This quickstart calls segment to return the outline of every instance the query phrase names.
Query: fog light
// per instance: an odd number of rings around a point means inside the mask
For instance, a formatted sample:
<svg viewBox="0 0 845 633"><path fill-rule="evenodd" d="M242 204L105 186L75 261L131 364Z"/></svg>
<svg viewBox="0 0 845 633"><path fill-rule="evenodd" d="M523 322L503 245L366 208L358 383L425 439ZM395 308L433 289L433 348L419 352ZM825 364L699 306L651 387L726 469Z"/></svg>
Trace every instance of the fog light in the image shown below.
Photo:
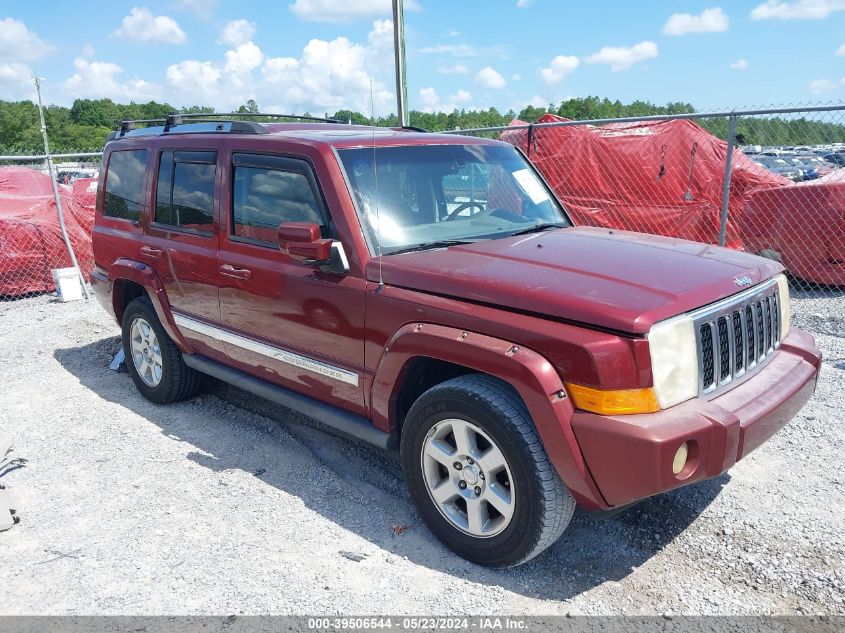
<svg viewBox="0 0 845 633"><path fill-rule="evenodd" d="M680 474L687 462L689 450L688 443L684 442L677 450L674 457L672 466L673 472L676 475Z"/></svg>

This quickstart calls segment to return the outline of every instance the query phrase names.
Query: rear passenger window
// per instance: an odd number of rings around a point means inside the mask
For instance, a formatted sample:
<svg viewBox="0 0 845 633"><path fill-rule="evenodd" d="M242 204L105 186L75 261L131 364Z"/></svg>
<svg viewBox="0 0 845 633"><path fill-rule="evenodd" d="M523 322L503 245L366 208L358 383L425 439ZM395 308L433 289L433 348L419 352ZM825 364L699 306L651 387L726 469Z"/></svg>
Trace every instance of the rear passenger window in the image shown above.
<svg viewBox="0 0 845 633"><path fill-rule="evenodd" d="M144 206L144 180L147 157L147 150L127 150L112 152L109 159L105 188L104 205L103 212L107 216L137 221Z"/></svg>
<svg viewBox="0 0 845 633"><path fill-rule="evenodd" d="M161 153L156 191L155 223L177 227L184 230L206 233L212 233L216 161L216 152L208 151L178 151L168 150Z"/></svg>
<svg viewBox="0 0 845 633"><path fill-rule="evenodd" d="M233 158L234 166L232 220L232 235L245 240L277 248L277 227L282 222L290 221L315 223L324 229L326 224L322 204L318 195L310 166L305 161L279 157L243 154L235 154Z"/></svg>

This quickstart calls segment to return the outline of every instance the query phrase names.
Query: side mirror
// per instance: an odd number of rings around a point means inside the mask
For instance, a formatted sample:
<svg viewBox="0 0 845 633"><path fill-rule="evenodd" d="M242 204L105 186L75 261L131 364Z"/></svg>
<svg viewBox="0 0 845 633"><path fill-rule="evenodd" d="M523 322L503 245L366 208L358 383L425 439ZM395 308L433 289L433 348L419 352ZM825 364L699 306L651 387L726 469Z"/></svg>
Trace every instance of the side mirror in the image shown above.
<svg viewBox="0 0 845 633"><path fill-rule="evenodd" d="M278 228L278 240L280 250L293 258L315 264L327 262L331 257L331 247L334 240L321 238L320 228L317 224L304 222L282 222Z"/></svg>

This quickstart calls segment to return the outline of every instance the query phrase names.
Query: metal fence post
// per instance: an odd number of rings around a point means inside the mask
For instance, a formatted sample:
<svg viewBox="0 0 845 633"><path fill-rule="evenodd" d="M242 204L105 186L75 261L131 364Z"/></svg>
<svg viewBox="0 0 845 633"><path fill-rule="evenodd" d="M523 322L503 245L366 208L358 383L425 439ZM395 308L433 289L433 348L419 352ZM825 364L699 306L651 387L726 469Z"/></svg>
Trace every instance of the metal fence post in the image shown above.
<svg viewBox="0 0 845 633"><path fill-rule="evenodd" d="M407 92L405 46L404 23L404 13L403 0L392 0L395 62L397 109L397 114L400 127L405 127L409 125L409 114L407 108Z"/></svg>
<svg viewBox="0 0 845 633"><path fill-rule="evenodd" d="M41 128L47 165L53 191L61 233L71 262L72 266L76 268L79 274L80 282L86 300L90 298L83 274L80 268L67 232L65 224L62 204L56 179L56 175L49 148L47 132L43 111L43 107L41 95L41 79L36 77L35 82L37 90L38 104Z"/></svg>
<svg viewBox="0 0 845 633"><path fill-rule="evenodd" d="M725 246L726 242L727 226L729 210L729 200L731 175L736 133L736 115L733 111L728 118L727 153L725 167L725 171L722 194L722 200L720 224L719 241L719 246Z"/></svg>

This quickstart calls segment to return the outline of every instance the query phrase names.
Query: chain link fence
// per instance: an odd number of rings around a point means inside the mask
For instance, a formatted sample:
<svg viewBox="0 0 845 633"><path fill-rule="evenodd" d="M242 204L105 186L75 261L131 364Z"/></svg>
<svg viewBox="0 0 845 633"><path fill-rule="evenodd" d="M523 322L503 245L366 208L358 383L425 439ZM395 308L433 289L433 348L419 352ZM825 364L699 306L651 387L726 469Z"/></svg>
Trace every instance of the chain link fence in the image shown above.
<svg viewBox="0 0 845 633"><path fill-rule="evenodd" d="M72 267L72 262L65 236L73 249L80 270L85 280L94 263L91 242L97 179L101 151L84 151L51 155L56 179L55 188L49 174L47 158L42 151L0 156L0 301L12 300L53 292L56 288L52 270ZM62 208L63 232L57 206L57 195Z"/></svg>
<svg viewBox="0 0 845 633"><path fill-rule="evenodd" d="M503 139L519 147L540 170L578 224L649 233L721 245L780 260L792 276L797 291L841 295L845 286L845 104L822 106L577 121L546 115L535 123L515 122L511 126L459 130L454 132ZM0 298L13 298L54 291L51 270L70 266L70 258L57 219L58 215L44 155L36 153L0 156ZM93 267L90 242L100 151L52 155L68 236L84 275Z"/></svg>
<svg viewBox="0 0 845 633"><path fill-rule="evenodd" d="M742 250L781 261L792 277L796 290L841 296L845 283L845 104L822 106L577 121L546 115L534 123L516 121L509 126L454 131L463 134L503 139L520 148L542 173L577 224L663 235Z"/></svg>

